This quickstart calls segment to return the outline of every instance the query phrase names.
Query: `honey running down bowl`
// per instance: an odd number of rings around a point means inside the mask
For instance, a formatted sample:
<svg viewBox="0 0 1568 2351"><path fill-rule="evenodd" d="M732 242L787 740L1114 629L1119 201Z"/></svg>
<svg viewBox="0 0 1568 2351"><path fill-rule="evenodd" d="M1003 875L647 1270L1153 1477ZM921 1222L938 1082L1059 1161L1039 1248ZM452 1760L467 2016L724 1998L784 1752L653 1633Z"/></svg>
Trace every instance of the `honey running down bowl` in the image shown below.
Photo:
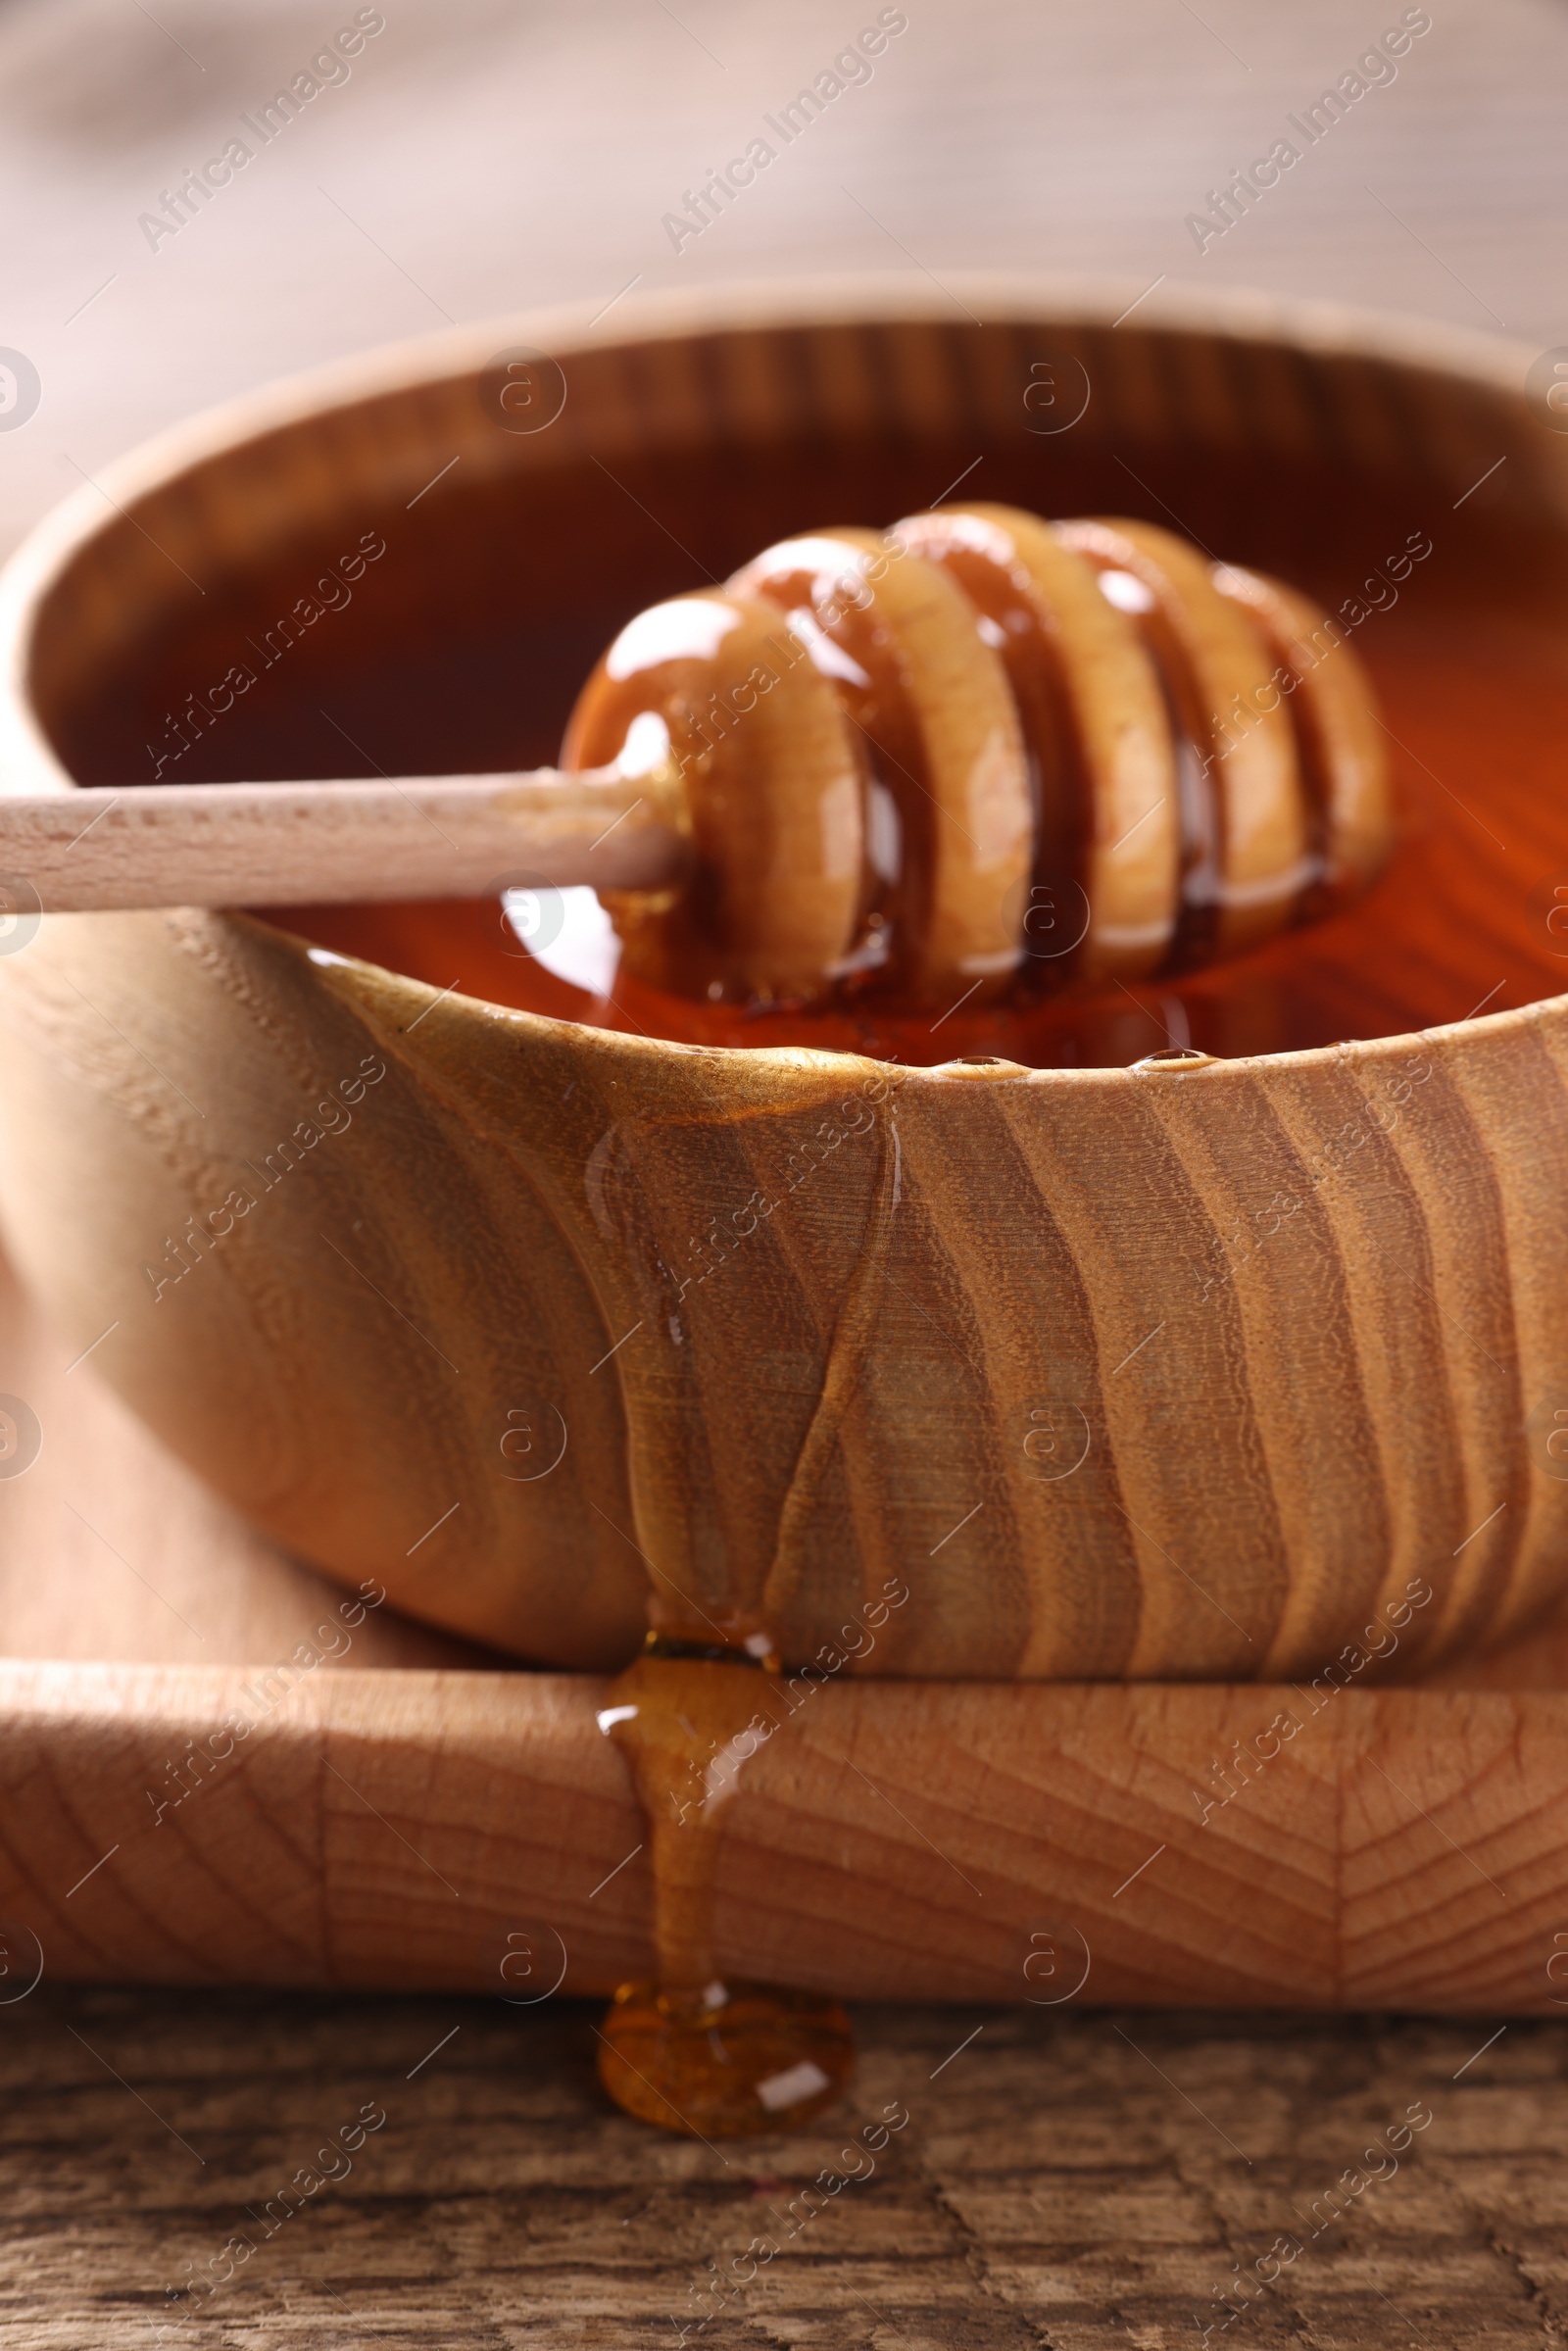
<svg viewBox="0 0 1568 2351"><path fill-rule="evenodd" d="M1128 293L973 282L962 310L908 287L765 292L463 330L247 400L109 469L34 533L0 586L2 788L470 770L548 760L594 658L639 607L723 576L767 541L840 515L875 524L963 492L1047 514L1134 514L1302 586L1339 616L1378 685L1401 809L1400 847L1370 899L1216 969L906 1016L672 1004L531 958L560 913L517 873L526 921L472 907L30 917L21 875L0 955L1 1198L9 1246L62 1331L172 1446L260 1527L347 1581L374 1573L404 1609L532 1659L584 1668L623 1663L645 1630L769 1629L785 1659L929 1677L1273 1677L1309 1671L1397 1620L1429 1658L1512 1634L1568 1584L1568 1014L1554 915L1568 892L1565 443L1526 393L1529 352L1321 312L1152 296L1117 325Z"/></svg>

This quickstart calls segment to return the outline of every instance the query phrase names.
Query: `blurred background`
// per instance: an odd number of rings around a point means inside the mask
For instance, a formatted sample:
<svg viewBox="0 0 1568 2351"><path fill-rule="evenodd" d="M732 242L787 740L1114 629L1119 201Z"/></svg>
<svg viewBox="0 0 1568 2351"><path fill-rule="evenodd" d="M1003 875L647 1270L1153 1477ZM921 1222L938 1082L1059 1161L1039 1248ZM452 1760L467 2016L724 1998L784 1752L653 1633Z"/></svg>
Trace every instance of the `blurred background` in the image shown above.
<svg viewBox="0 0 1568 2351"><path fill-rule="evenodd" d="M7 547L80 475L161 427L261 382L375 344L564 299L610 304L624 290L868 269L939 280L974 268L1111 275L1134 296L1158 278L1339 300L1509 333L1541 349L1568 338L1568 13L1545 0L1321 1L1309 9L1234 0L1114 0L1094 9L908 0L874 66L787 145L763 125L880 15L874 0L802 0L786 11L710 0L614 0L571 11L490 0L386 0L377 8L299 0L15 0L0 11L0 195L8 229L0 340L37 369L36 413L0 438L0 545ZM1391 27L1425 21L1396 68L1310 148L1287 126ZM1284 137L1304 153L1251 212L1201 247L1188 222L1230 174ZM740 200L693 236L663 225L709 173L761 135L780 151ZM183 179L237 139L253 154L207 201L165 207ZM341 27L363 40L325 78L309 68ZM269 121L258 112L304 76L316 93Z"/></svg>

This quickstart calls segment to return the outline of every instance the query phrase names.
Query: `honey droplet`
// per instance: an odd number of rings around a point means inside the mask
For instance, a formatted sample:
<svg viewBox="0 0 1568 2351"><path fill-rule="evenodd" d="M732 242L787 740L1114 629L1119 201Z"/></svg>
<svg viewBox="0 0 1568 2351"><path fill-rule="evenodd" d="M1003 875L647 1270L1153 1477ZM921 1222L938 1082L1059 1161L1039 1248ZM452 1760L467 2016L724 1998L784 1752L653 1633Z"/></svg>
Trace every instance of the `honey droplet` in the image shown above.
<svg viewBox="0 0 1568 2351"><path fill-rule="evenodd" d="M707 2139L752 2135L800 2129L835 2100L851 2080L855 2057L852 2026L843 2005L814 1993L752 1984L714 1984L694 2000L684 2000L647 1980L620 1987L602 2027L598 2066L603 2086L625 2112L665 2130Z"/></svg>
<svg viewBox="0 0 1568 2351"><path fill-rule="evenodd" d="M626 1755L647 1822L655 1878L656 1979L622 1985L604 2023L599 2057L600 2080L622 2110L663 2129L705 2138L770 2132L802 2127L840 2094L854 2071L853 2033L840 2003L802 1989L722 1980L714 1946L713 1902L722 1842L722 1816L752 1756L787 1728L793 1708L777 1676L745 1650L692 1651L692 1645L651 1636L649 1648L612 1687L599 1723Z"/></svg>

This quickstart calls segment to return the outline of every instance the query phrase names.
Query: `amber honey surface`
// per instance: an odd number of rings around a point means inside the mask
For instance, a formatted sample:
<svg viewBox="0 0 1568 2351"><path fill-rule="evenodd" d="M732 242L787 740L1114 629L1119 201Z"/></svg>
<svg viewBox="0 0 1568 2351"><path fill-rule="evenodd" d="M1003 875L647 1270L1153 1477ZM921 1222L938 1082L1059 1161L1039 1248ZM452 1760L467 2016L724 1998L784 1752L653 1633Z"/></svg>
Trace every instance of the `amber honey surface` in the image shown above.
<svg viewBox="0 0 1568 2351"><path fill-rule="evenodd" d="M1568 987L1568 939L1549 928L1553 886L1568 877L1568 598L1547 521L1507 506L1496 479L1458 506L1424 473L1424 450L1391 438L1376 471L1304 455L1285 466L1262 450L1208 451L1205 433L1153 441L1106 416L1102 440L1018 434L1016 442L785 444L767 459L724 444L647 459L463 490L364 517L384 550L281 657L272 623L342 551L335 538L208 594L178 635L126 647L58 716L60 755L83 783L181 782L470 772L553 762L581 684L619 626L650 602L719 580L763 544L837 516L873 521L926 507L961 474L966 492L1044 514L1139 514L1300 587L1336 615L1355 602L1351 640L1382 699L1402 832L1391 870L1361 905L1211 970L1018 1004L926 1008L909 1018L873 1000L801 1015L664 997L620 976L605 998L572 986L530 956L497 903L290 911L277 919L312 940L478 998L617 1030L737 1047L796 1044L870 1052L917 1065L987 1053L1038 1066L1122 1066L1174 1042L1232 1055L1398 1033L1550 997ZM255 670L255 686L215 718L209 689L238 661ZM1415 533L1433 550L1395 591L1379 568Z"/></svg>
<svg viewBox="0 0 1568 2351"><path fill-rule="evenodd" d="M1468 626L1449 617L1423 629L1369 621L1355 637L1379 692L1398 796L1401 839L1390 871L1367 899L1340 916L1290 931L1239 960L1197 973L1005 1005L905 1016L876 1001L799 1013L690 1002L619 980L602 997L572 986L533 958L498 903L295 910L280 918L315 942L489 1001L602 1027L729 1047L799 1045L856 1051L926 1066L976 1053L1041 1066L1120 1066L1175 1043L1230 1056L1395 1034L1493 1012L1568 991L1568 899L1552 895L1559 880L1568 893L1568 678L1542 638L1499 617ZM549 905L525 908L519 927L551 917Z"/></svg>

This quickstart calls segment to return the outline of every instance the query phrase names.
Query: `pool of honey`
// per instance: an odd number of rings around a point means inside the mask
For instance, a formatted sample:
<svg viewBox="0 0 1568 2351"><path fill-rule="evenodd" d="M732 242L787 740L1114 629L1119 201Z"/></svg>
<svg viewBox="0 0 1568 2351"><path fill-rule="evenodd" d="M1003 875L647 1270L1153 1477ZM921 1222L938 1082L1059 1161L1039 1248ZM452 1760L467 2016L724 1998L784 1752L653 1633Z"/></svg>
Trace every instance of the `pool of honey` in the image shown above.
<svg viewBox="0 0 1568 2351"><path fill-rule="evenodd" d="M315 942L479 998L595 1026L728 1047L806 1046L854 1051L923 1066L985 1053L1038 1067L1127 1065L1154 1050L1189 1045L1228 1057L1406 1032L1568 992L1568 666L1544 632L1458 616L1400 631L1374 615L1356 637L1378 692L1400 807L1400 842L1388 873L1365 901L1329 920L1300 925L1242 958L1204 970L1077 995L1069 990L1023 1004L976 1004L901 1013L874 999L808 1011L709 1004L664 996L622 977L602 997L569 984L532 958L496 902L289 910L274 917Z"/></svg>

